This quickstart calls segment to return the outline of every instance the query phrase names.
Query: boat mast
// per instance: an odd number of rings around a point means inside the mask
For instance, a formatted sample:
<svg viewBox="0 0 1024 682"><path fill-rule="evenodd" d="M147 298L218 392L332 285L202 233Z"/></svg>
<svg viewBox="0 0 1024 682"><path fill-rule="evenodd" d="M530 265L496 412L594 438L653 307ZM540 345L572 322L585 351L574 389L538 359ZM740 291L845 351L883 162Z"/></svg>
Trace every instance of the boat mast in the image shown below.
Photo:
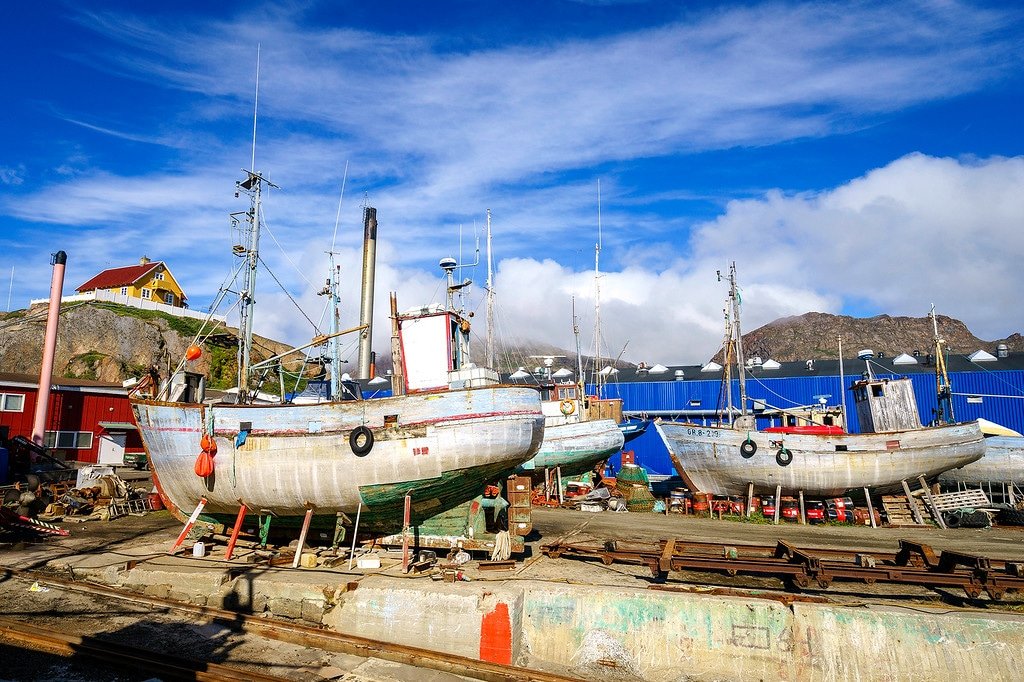
<svg viewBox="0 0 1024 682"><path fill-rule="evenodd" d="M936 377L937 409L936 420L940 422L953 423L955 419L952 405L950 384L947 371L944 348L945 342L939 335L934 303L932 304L930 314L933 324L936 361Z"/></svg>
<svg viewBox="0 0 1024 682"><path fill-rule="evenodd" d="M340 323L340 266L335 265L333 249L329 257L331 276L329 281L327 294L329 298L330 332L333 336L339 331ZM329 347L331 364L330 378L331 400L341 400L341 368L340 349L336 338L333 338Z"/></svg>
<svg viewBox="0 0 1024 682"><path fill-rule="evenodd" d="M723 381L725 388L725 403L722 411L725 415L726 423L733 424L734 415L732 389L732 367L734 354L733 323L732 325L731 307L727 305L723 311L725 320L725 341L723 347Z"/></svg>
<svg viewBox="0 0 1024 682"><path fill-rule="evenodd" d="M577 373L578 403L581 410L585 410L584 392L585 394L585 381L583 359L581 350L580 335L580 331L577 317L575 313L575 297L571 297L572 323L577 355ZM581 415L585 419L585 414Z"/></svg>
<svg viewBox="0 0 1024 682"><path fill-rule="evenodd" d="M493 318L494 310L493 266L492 253L491 211L488 207L487 211L486 236L487 264L487 280L486 284L487 308L486 364L487 368L495 369L494 346L494 322Z"/></svg>
<svg viewBox="0 0 1024 682"><path fill-rule="evenodd" d="M845 392L844 362L843 357L842 339L841 334L838 338L839 352L840 389L842 417L843 421L843 431L848 432L847 411Z"/></svg>
<svg viewBox="0 0 1024 682"><path fill-rule="evenodd" d="M738 370L740 397L740 416L747 415L747 398L745 382L745 361L742 344L742 335L740 321L740 307L741 301L736 284L736 265L733 261L730 268L730 297L733 319L736 354L736 359Z"/></svg>
<svg viewBox="0 0 1024 682"><path fill-rule="evenodd" d="M595 392L600 399L601 394L600 385L601 378L600 371L600 328L600 281L599 258L601 247L602 237L601 214L601 198L600 179L598 179L597 188L597 205L598 238L595 248L595 318L594 341L594 374Z"/></svg>
<svg viewBox="0 0 1024 682"><path fill-rule="evenodd" d="M233 247L233 252L246 259L246 271L245 284L240 296L240 311L238 369L238 401L248 401L249 377L251 362L253 313L255 306L255 291L259 258L259 243L262 215L261 200L263 183L273 188L278 188L255 170L255 158L257 123L259 76L259 48L258 46L256 80L256 93L254 101L252 152L250 169L242 171L247 174L245 180L236 182L236 197L240 191L244 193L250 198L250 209L246 212L232 214L233 223L237 226L240 215L244 217L245 226L241 228L246 238Z"/></svg>

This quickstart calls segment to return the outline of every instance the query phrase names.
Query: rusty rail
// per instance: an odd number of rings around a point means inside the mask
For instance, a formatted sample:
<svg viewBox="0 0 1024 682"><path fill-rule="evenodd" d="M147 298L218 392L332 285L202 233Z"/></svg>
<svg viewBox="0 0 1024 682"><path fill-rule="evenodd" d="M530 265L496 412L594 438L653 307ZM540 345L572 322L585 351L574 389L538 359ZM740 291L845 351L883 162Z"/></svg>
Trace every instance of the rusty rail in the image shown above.
<svg viewBox="0 0 1024 682"><path fill-rule="evenodd" d="M65 657L81 655L109 665L126 666L168 679L220 682L285 682L288 678L267 675L253 670L179 657L148 649L140 648L105 640L100 637L51 632L22 622L0 618L0 636L5 640L18 643L31 649L48 652Z"/></svg>
<svg viewBox="0 0 1024 682"><path fill-rule="evenodd" d="M1024 591L1024 562L997 560L953 551L935 552L930 546L905 540L899 540L899 551L893 554L817 549L801 549L780 540L775 546L688 542L670 538L652 546L621 547L614 541L597 544L555 542L542 546L542 551L551 558L563 557L600 560L605 564L620 563L647 566L656 578L666 579L670 571L699 571L723 573L731 576L746 575L778 577L791 587L808 588L813 584L822 589L828 588L833 581L852 581L867 584L886 583L936 588L961 588L971 598L978 598L985 592L992 600L1001 600L1006 593Z"/></svg>

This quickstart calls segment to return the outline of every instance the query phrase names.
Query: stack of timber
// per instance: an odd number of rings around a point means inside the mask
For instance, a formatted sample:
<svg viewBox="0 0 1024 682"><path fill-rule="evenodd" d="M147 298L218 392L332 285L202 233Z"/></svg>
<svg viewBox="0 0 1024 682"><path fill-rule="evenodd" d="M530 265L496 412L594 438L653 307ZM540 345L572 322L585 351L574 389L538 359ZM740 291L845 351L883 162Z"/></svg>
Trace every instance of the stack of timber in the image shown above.
<svg viewBox="0 0 1024 682"><path fill-rule="evenodd" d="M927 525L917 519L910 504L915 504L923 520L926 514L928 518L933 520L930 511L916 501L911 502L905 495L883 495L882 504L887 516L889 526L900 527L919 527Z"/></svg>

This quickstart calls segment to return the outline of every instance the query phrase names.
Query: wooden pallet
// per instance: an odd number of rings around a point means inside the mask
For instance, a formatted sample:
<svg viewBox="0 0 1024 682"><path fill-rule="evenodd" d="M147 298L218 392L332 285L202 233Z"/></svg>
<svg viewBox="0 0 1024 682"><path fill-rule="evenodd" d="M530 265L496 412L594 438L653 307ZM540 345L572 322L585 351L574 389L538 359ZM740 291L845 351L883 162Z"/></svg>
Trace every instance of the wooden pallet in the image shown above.
<svg viewBox="0 0 1024 682"><path fill-rule="evenodd" d="M887 516L889 526L908 526L921 527L929 525L927 524L918 523L915 519L906 496L898 495L882 495L882 504ZM925 519L931 519L930 510L927 509L925 505L918 502L918 507Z"/></svg>
<svg viewBox="0 0 1024 682"><path fill-rule="evenodd" d="M956 510L964 508L991 508L992 504L985 492L978 489L955 492L935 495L932 495L932 499L937 510L941 512Z"/></svg>

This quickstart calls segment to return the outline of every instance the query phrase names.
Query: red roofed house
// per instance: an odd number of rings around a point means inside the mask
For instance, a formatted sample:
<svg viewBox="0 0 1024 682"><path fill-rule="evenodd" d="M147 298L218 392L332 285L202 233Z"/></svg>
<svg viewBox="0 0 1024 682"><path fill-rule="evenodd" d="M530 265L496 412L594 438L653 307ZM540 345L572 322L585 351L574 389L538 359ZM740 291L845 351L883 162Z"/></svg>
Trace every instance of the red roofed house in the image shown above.
<svg viewBox="0 0 1024 682"><path fill-rule="evenodd" d="M135 298L181 308L187 308L187 297L163 261L152 261L143 255L138 265L106 269L77 288L78 294L84 294L103 291L124 297Z"/></svg>

